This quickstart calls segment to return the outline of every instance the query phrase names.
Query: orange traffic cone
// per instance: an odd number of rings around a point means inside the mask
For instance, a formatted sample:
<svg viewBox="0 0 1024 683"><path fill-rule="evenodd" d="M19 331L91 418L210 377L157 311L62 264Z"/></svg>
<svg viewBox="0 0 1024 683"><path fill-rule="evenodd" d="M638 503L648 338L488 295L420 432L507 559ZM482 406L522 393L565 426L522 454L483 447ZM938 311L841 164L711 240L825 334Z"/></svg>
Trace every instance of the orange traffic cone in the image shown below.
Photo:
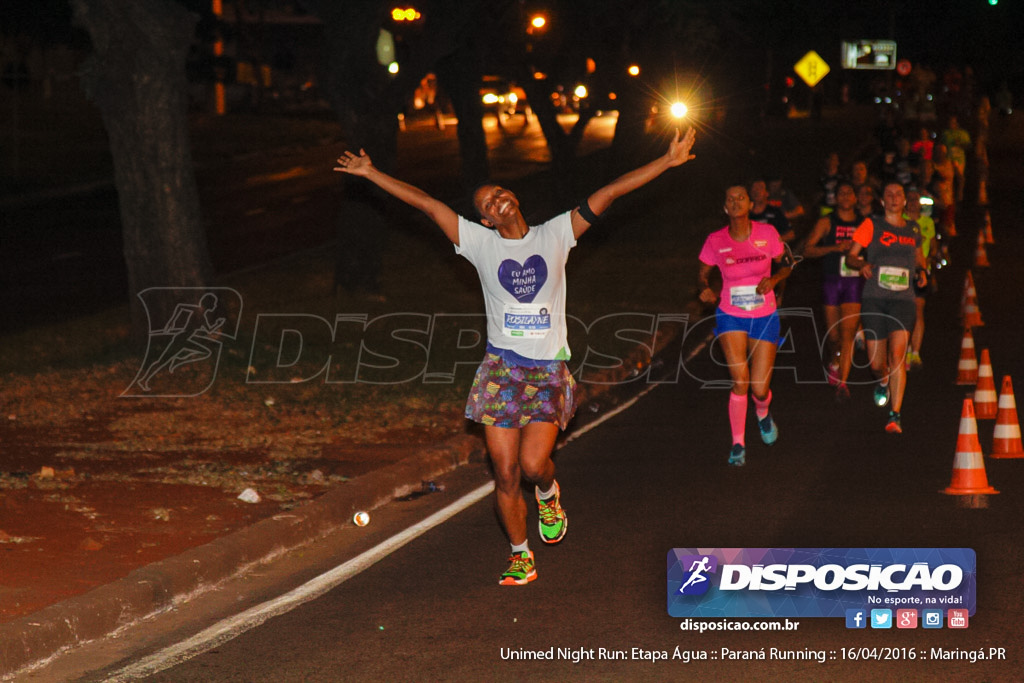
<svg viewBox="0 0 1024 683"><path fill-rule="evenodd" d="M962 341L960 359L958 365L958 374L956 382L957 385L973 385L977 383L978 377L978 366L974 348L974 342L970 327L966 327Z"/></svg>
<svg viewBox="0 0 1024 683"><path fill-rule="evenodd" d="M990 212L986 210L985 215L985 222L984 226L983 231L985 235L985 242L988 244L994 244L994 239L992 231L992 227L991 223Z"/></svg>
<svg viewBox="0 0 1024 683"><path fill-rule="evenodd" d="M968 271L965 281L965 290L962 299L962 307L961 316L965 327L975 327L984 326L977 301L977 297L972 274Z"/></svg>
<svg viewBox="0 0 1024 683"><path fill-rule="evenodd" d="M973 401L977 419L995 419L997 412L997 397L988 349L982 349L978 372L978 376Z"/></svg>
<svg viewBox="0 0 1024 683"><path fill-rule="evenodd" d="M1011 379L1009 375L1003 377L1001 393L998 402L998 410L993 438L992 458L1024 458L1024 445L1022 445L1021 432L1017 414Z"/></svg>
<svg viewBox="0 0 1024 683"><path fill-rule="evenodd" d="M984 231L980 230L978 234L978 239L975 254L974 267L989 267L990 265L985 248L985 238Z"/></svg>
<svg viewBox="0 0 1024 683"><path fill-rule="evenodd" d="M995 494L999 492L989 485L985 470L983 456L978 438L973 403L970 398L965 398L963 406L952 476L950 485L941 492L950 495Z"/></svg>

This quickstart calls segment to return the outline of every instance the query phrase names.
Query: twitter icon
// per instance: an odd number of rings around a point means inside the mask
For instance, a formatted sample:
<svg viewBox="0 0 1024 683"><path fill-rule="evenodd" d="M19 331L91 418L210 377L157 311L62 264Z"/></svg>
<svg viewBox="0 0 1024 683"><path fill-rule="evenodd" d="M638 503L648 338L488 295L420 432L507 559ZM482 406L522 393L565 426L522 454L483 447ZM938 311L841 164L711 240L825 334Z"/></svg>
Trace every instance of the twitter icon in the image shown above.
<svg viewBox="0 0 1024 683"><path fill-rule="evenodd" d="M892 628L892 611L889 609L871 609L871 627L877 629L888 629Z"/></svg>

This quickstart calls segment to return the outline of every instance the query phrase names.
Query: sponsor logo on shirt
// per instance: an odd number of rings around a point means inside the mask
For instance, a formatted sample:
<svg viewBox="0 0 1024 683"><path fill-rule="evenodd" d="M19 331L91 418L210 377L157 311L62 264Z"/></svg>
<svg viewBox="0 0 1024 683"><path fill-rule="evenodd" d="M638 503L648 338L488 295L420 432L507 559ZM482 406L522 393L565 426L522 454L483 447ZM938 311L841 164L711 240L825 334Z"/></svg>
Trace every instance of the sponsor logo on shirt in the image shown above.
<svg viewBox="0 0 1024 683"><path fill-rule="evenodd" d="M916 243L914 237L900 236L888 231L884 231L879 240L882 245L887 247L897 243L901 245L914 246Z"/></svg>
<svg viewBox="0 0 1024 683"><path fill-rule="evenodd" d="M736 258L729 257L725 259L725 264L728 265L740 264L766 260L767 256L761 254L759 255Z"/></svg>

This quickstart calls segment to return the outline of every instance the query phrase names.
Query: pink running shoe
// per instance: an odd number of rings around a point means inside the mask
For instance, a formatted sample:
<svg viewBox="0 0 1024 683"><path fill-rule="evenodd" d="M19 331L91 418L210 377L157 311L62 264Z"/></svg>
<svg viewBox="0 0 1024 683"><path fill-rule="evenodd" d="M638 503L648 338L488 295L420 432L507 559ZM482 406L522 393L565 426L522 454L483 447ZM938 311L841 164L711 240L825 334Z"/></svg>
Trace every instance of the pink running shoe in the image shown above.
<svg viewBox="0 0 1024 683"><path fill-rule="evenodd" d="M827 369L827 378L830 386L838 386L841 382L839 371L839 366L835 363L830 363Z"/></svg>

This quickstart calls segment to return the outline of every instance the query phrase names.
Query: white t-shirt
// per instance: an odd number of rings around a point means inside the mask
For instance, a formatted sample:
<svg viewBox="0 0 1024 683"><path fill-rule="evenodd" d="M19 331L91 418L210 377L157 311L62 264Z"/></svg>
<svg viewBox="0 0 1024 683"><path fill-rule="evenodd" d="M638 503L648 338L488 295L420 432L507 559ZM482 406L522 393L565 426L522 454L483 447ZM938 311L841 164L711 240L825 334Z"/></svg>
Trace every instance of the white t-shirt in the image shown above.
<svg viewBox="0 0 1024 683"><path fill-rule="evenodd" d="M488 341L492 346L510 351L533 360L568 360L570 356L565 319L565 265L570 249L576 245L571 223L571 212L566 212L538 226L532 227L523 239L504 239L498 232L459 216L459 243L455 250L474 265L480 278L485 300Z"/></svg>

